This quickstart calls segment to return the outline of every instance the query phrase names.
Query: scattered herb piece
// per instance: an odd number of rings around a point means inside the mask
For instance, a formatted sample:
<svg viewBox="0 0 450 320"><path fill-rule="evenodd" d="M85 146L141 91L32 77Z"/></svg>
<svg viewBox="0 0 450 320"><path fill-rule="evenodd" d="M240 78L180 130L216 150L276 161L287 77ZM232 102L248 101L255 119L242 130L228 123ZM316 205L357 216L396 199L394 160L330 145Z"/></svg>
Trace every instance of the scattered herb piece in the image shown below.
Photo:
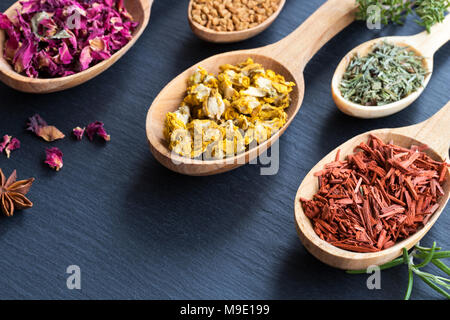
<svg viewBox="0 0 450 320"><path fill-rule="evenodd" d="M53 126L49 126L45 120L40 116L40 115L36 114L29 118L29 122L27 124L27 130L28 130L34 133L38 136L44 139L45 141L50 142L60 139L63 139L65 136L60 130Z"/></svg>
<svg viewBox="0 0 450 320"><path fill-rule="evenodd" d="M405 263L408 267L409 278L408 276L408 284L404 300L409 300L412 292L414 274L417 276L434 290L444 296L445 298L450 299L450 293L447 291L450 290L450 279L440 276L421 271L420 269L431 263L432 263L447 275L450 275L450 268L440 259L450 258L450 251L441 251L441 248L436 247L436 242L434 242L432 248L426 248L416 245L413 251L409 254L405 247L403 250L403 256L385 264L380 266L381 271L382 270L388 269ZM359 274L366 273L366 270L350 270L346 273L355 274ZM419 264L414 264L414 257L422 260Z"/></svg>
<svg viewBox="0 0 450 320"><path fill-rule="evenodd" d="M55 147L46 149L46 158L45 163L49 165L53 170L59 171L63 166L63 154L58 148Z"/></svg>
<svg viewBox="0 0 450 320"><path fill-rule="evenodd" d="M423 152L427 146L413 146L409 149L392 144L386 144L375 136L370 136L367 144L363 142L355 148L355 153L347 156L346 160L341 161L338 154L335 161L324 166L324 169L316 173L319 183L319 189L312 200L300 199L305 215L312 220L313 228L319 237L337 247L354 252L375 252L391 247L397 242L410 236L427 223L439 206L438 200L444 193L443 188L449 164L435 161Z"/></svg>
<svg viewBox="0 0 450 320"><path fill-rule="evenodd" d="M85 130L85 128L75 127L77 128L74 128L72 132L74 136L75 136L77 140L81 141L83 137Z"/></svg>
<svg viewBox="0 0 450 320"><path fill-rule="evenodd" d="M15 150L20 148L20 142L17 138L13 138L13 137L8 135L4 135L3 137L3 141L1 142L0 143L0 153L4 151L6 154L8 159L9 158L10 158L11 151Z"/></svg>
<svg viewBox="0 0 450 320"><path fill-rule="evenodd" d="M431 27L435 24L443 21L445 16L446 11L450 6L450 0L356 0L359 5L359 9L356 15L358 20L365 20L370 21L373 23L380 22L384 24L391 22L398 24L403 24L407 15L415 12L420 20L416 20L417 23L425 28L429 33ZM374 10L370 10L368 9L373 6L379 7L379 18L377 17L378 13Z"/></svg>
<svg viewBox="0 0 450 320"><path fill-rule="evenodd" d="M340 83L340 90L343 97L348 100L364 106L380 106L398 101L409 95L418 89L423 86L424 80L427 73L423 65L423 58L417 55L406 47L399 46L384 42L382 42L374 45L373 49L367 56L363 57L356 55L352 58Z"/></svg>
<svg viewBox="0 0 450 320"><path fill-rule="evenodd" d="M86 131L86 133L90 141L94 141L93 140L96 134L97 135L104 139L106 141L110 141L110 135L108 135L104 128L104 124L100 121L96 121L96 122L91 123L87 126Z"/></svg>
<svg viewBox="0 0 450 320"><path fill-rule="evenodd" d="M124 0L28 0L21 2L22 8L11 19L4 14L0 12L0 29L5 30L7 37L3 54L6 60L10 62L16 72L34 78L51 78L68 76L84 70L110 57L128 43L132 38L132 33L138 25L124 7Z"/></svg>
<svg viewBox="0 0 450 320"><path fill-rule="evenodd" d="M17 181L17 174L15 169L7 180L2 170L0 168L0 191L1 209L3 213L7 216L13 216L15 210L18 210L30 208L34 205L26 196L31 186L34 181L34 178L30 178L30 179Z"/></svg>

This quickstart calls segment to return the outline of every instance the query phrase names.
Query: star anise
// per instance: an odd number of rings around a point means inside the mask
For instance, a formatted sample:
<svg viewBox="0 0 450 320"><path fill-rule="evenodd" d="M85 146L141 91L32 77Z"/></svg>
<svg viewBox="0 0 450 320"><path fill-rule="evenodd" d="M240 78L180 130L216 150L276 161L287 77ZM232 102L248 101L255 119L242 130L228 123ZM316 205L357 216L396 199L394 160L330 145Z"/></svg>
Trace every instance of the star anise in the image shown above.
<svg viewBox="0 0 450 320"><path fill-rule="evenodd" d="M34 205L25 195L28 193L31 186L34 181L34 178L30 178L30 179L17 181L17 174L15 169L7 180L1 169L0 168L0 193L1 209L3 213L7 216L11 216L14 214L14 210L18 210L30 208Z"/></svg>

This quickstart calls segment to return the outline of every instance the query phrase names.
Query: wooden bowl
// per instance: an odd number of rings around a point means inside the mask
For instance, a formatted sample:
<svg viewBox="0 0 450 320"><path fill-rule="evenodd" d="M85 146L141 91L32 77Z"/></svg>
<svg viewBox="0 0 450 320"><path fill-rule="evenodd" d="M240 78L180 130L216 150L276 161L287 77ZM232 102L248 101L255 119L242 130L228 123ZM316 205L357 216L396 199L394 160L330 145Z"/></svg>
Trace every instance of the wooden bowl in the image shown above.
<svg viewBox="0 0 450 320"><path fill-rule="evenodd" d="M140 22L133 34L133 38L127 44L108 59L101 62L83 71L70 76L55 78L44 79L38 78L31 78L17 73L10 64L3 56L6 34L4 30L0 30L0 80L10 87L19 91L31 93L37 93L41 94L65 90L81 84L95 77L113 65L117 61L135 44L137 40L142 34L148 24L153 0L125 0L125 6L134 19L134 20ZM20 10L21 6L19 0L4 12L9 18L16 14L16 10Z"/></svg>

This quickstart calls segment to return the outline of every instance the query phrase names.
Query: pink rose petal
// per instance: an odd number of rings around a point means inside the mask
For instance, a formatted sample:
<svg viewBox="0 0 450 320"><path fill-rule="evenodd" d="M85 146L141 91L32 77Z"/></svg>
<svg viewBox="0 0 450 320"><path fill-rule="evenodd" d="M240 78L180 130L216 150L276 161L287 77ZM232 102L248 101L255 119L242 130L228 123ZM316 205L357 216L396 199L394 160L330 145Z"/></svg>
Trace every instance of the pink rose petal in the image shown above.
<svg viewBox="0 0 450 320"><path fill-rule="evenodd" d="M49 165L53 170L59 171L63 166L63 154L58 148L55 147L46 149L46 158L45 163Z"/></svg>
<svg viewBox="0 0 450 320"><path fill-rule="evenodd" d="M73 129L73 134L76 138L77 140L81 141L83 137L85 130L85 128L84 128L77 127Z"/></svg>
<svg viewBox="0 0 450 320"><path fill-rule="evenodd" d="M89 140L93 141L95 135L97 135L104 139L106 141L110 141L110 135L107 134L104 128L104 124L101 122L99 120L88 125L86 129L86 133L88 136Z"/></svg>

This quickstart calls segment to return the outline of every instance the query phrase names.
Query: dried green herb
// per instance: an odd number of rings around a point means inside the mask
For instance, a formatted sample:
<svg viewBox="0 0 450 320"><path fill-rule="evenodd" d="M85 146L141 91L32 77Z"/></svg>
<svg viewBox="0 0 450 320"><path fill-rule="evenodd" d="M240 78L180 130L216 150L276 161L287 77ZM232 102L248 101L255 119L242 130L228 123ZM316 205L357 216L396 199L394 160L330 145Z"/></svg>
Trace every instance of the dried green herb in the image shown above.
<svg viewBox="0 0 450 320"><path fill-rule="evenodd" d="M396 259L383 265L379 266L380 270L384 270L403 264L408 265L408 285L404 299L409 301L412 291L414 274L417 276L434 290L446 298L450 300L450 279L445 277L428 273L421 270L420 269L426 266L431 262L433 264L447 275L450 275L450 268L440 259L450 258L450 251L441 251L441 248L436 246L436 242L434 242L432 247L428 248L416 245L410 254L404 247L403 251L403 256ZM353 274L361 274L366 273L366 270L350 270L346 273ZM419 264L414 264L414 258L422 260Z"/></svg>
<svg viewBox="0 0 450 320"><path fill-rule="evenodd" d="M418 24L426 28L427 31L430 32L430 28L435 24L443 21L445 17L445 13L448 8L450 8L450 0L422 0L416 1L415 8L415 13L419 16L420 20L415 20Z"/></svg>
<svg viewBox="0 0 450 320"><path fill-rule="evenodd" d="M391 22L398 24L403 24L406 16L414 12L420 18L415 21L429 32L431 27L435 24L443 21L446 11L450 6L450 0L356 0L359 6L359 9L356 15L358 20L365 20L370 21L373 23L380 22L384 24ZM375 6L379 8L378 12L369 8Z"/></svg>
<svg viewBox="0 0 450 320"><path fill-rule="evenodd" d="M366 56L362 57L356 55L352 58L340 83L340 90L343 97L348 100L361 105L368 106L380 106L401 100L422 86L427 72L423 64L423 57L419 56L414 52L405 47L395 45L385 42L381 42L373 46L373 50Z"/></svg>

